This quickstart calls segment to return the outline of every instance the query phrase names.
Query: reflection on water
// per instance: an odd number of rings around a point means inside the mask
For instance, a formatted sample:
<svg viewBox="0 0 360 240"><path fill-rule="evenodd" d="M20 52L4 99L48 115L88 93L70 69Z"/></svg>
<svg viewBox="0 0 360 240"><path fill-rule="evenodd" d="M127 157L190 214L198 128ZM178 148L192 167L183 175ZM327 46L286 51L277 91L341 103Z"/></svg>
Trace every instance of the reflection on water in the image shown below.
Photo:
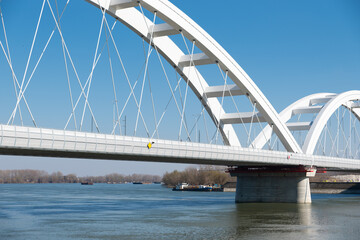
<svg viewBox="0 0 360 240"><path fill-rule="evenodd" d="M175 192L157 185L136 185L128 184L116 185L96 184L92 186L82 186L78 184L7 185L0 185L0 239L292 239L359 239L360 233L360 196L340 195L313 195L313 204L271 204L267 203L239 204L234 204L234 193Z"/></svg>
<svg viewBox="0 0 360 240"><path fill-rule="evenodd" d="M236 222L236 236L245 238L258 237L256 238L263 237L267 239L276 239L287 236L293 238L305 236L317 237L316 225L312 218L312 209L311 204L299 204L283 203L279 204L267 203L248 203L244 204L236 204L236 211L233 222Z"/></svg>

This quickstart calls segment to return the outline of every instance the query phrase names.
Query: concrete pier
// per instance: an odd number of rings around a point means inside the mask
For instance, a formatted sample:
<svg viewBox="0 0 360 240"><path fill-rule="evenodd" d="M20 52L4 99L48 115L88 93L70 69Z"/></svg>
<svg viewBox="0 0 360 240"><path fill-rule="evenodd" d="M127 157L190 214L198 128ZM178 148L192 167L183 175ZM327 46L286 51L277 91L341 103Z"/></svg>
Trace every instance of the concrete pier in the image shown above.
<svg viewBox="0 0 360 240"><path fill-rule="evenodd" d="M285 203L311 203L309 177L315 176L316 170L315 168L307 168L303 166L289 167L290 166L282 167L267 166L265 167L240 167L233 169L229 169L230 174L237 177L236 194L235 201L238 203L261 202L276 203L284 202Z"/></svg>

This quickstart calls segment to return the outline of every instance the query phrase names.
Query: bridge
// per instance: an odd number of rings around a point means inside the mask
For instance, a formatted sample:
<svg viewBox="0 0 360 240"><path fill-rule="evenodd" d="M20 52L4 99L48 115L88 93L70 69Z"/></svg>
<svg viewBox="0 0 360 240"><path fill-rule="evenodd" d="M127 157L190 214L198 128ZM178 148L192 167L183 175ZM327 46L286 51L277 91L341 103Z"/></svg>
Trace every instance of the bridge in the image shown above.
<svg viewBox="0 0 360 240"><path fill-rule="evenodd" d="M12 102L15 106L10 112L8 122L0 124L0 154L11 155L142 161L200 164L231 166L230 173L238 178L236 202L311 202L309 177L314 176L317 168L360 170L360 91L353 90L342 93L316 93L300 99L278 113L254 82L231 56L206 32L183 12L167 0L86 0L98 15L100 27L90 73L82 81L72 56L66 34L66 24L62 18L70 2L56 3L46 0L39 2L40 11L23 77L18 79L11 56L6 27L6 11L2 7L1 14L3 34L0 43L8 72L4 78L9 83L13 82L14 92L2 97L2 102ZM31 80L36 81L38 66L45 63L44 56L56 33L66 73L64 77L68 87L70 111L64 128L41 127L36 121L26 97ZM139 36L143 46L143 60L137 64L142 66L135 81L128 72L123 55L114 28L117 23ZM98 100L90 97L90 89L96 77L109 80L111 97L112 125L103 127L109 129L108 133L100 131L101 126L95 118L96 109L90 103ZM47 11L47 22L51 29L31 73L28 74L33 51L42 21L45 16ZM96 70L102 61L108 60L109 73L96 76ZM150 78L150 66L158 66L161 77ZM133 125L134 131L132 136L126 133L127 125ZM200 141L200 128L206 133L207 139ZM177 75L171 84L169 71ZM165 95L165 88L168 99L161 97L156 104L156 97ZM161 126L165 126L163 138L159 134ZM180 129L170 137L170 129ZM194 102L200 103L201 109L194 108ZM156 64L151 63L151 56L155 56ZM161 79L165 87L157 87ZM116 79L121 75L122 84ZM86 117L92 121L86 125ZM189 115L194 117L192 125ZM213 72L217 72L217 76L213 78ZM107 52L108 58L102 57Z"/></svg>

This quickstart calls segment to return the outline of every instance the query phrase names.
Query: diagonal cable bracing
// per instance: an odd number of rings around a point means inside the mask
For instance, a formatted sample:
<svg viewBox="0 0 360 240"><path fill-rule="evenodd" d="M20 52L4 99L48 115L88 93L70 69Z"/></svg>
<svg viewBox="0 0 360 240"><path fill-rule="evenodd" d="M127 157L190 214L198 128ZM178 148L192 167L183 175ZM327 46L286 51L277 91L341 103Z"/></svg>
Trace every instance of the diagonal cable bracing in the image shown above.
<svg viewBox="0 0 360 240"><path fill-rule="evenodd" d="M31 49L30 47L30 52L28 56L27 62L24 73L20 88L19 96L18 96L16 105L12 114L8 122L9 125L9 123L11 118L14 118L16 114L17 109L23 94L23 88L25 81L25 79L30 61L32 54L33 49L37 36L38 31L42 16L46 0L44 0L42 4L42 5L36 28L32 42ZM32 119L35 126L36 126L35 120L33 119Z"/></svg>
<svg viewBox="0 0 360 240"><path fill-rule="evenodd" d="M63 54L64 59L64 63L66 72L68 86L69 90L69 94L71 105L74 122L75 130L77 130L77 126L76 117L74 110L74 103L72 93L70 80L68 66L67 61L66 54L63 41L61 42ZM60 20L63 13L62 13L60 17L59 14L57 0L55 0L57 16L58 16L58 23L61 30L61 27ZM67 3L64 9L65 9L68 3L67 1ZM55 28L56 30L56 26L53 31L54 32Z"/></svg>
<svg viewBox="0 0 360 240"><path fill-rule="evenodd" d="M132 95L131 92L130 92L120 113L117 120L120 124L120 120L130 99ZM145 66L145 61L144 63L140 70L135 82L131 88L134 91L140 77L140 75L143 70ZM114 134L115 129L114 127L111 134Z"/></svg>
<svg viewBox="0 0 360 240"><path fill-rule="evenodd" d="M158 125L155 108L153 95L151 85L150 76L147 63L148 59L147 59L146 63L146 67L145 71L149 72L147 74L147 75L149 86L150 95L152 104L153 116L154 117L155 131L157 134L157 138L159 139ZM148 33L149 31L151 35L149 45L149 49L151 46L153 36L153 32L154 28L150 29L147 22L143 9L139 1L139 7L141 11L144 21L147 27ZM155 21L157 12L155 10L154 14L154 18L152 26L155 26ZM143 40L144 56L146 57L145 51L144 38ZM152 140L153 136L153 134L151 137ZM155 47L155 44L154 45ZM142 90L143 92L143 89Z"/></svg>
<svg viewBox="0 0 360 240"><path fill-rule="evenodd" d="M27 83L24 88L20 96L20 92L19 95L20 100L23 98L26 105L29 111L31 117L35 126L36 126L36 123L32 114L30 110L24 95L27 88L30 83L31 80L44 54L51 40L56 29L56 26L55 26L46 43L41 53L29 78L28 79ZM60 16L60 20L64 12L67 7L70 0L68 0ZM20 86L17 80L16 78L16 80L17 84L20 89Z"/></svg>
<svg viewBox="0 0 360 240"><path fill-rule="evenodd" d="M341 132L345 142L346 142L345 149L343 151L343 156L345 156L345 152L346 152L348 146L348 142L345 132L344 128L345 127L341 126L344 125L345 123L344 119L345 117L345 113L346 113L343 109L342 120L341 119L342 125L340 125Z"/></svg>
<svg viewBox="0 0 360 240"><path fill-rule="evenodd" d="M101 37L102 30L104 22L104 20L105 16L103 14L102 20L100 26L97 42L95 51L94 56L92 67L90 75L90 80L87 88L86 99L90 98L89 97L90 89L91 89L91 85L93 77L94 70L95 68L95 64L97 56L98 48L99 50L99 45ZM86 107L86 101L84 104L82 116L80 126L80 132L82 129L83 123L85 115Z"/></svg>
<svg viewBox="0 0 360 240"><path fill-rule="evenodd" d="M36 123L28 105L28 104L24 95L27 88L38 66L43 56L43 55L47 48L51 40L53 35L56 28L56 25L49 37L47 42L44 47L40 56L29 78L28 79L27 83L23 89L23 91L21 92L19 92L19 103L22 98L23 98L33 122L33 123L36 127ZM68 0L60 16L60 20L64 12L67 7L70 0ZM16 79L16 83L20 89L20 86L17 79L15 78ZM13 69L12 69L13 73L14 75L14 73ZM12 68L12 66L10 67Z"/></svg>
<svg viewBox="0 0 360 240"><path fill-rule="evenodd" d="M154 119L156 126L155 125L155 130L152 135L151 138L153 138L156 132L159 138L158 129L158 128L163 118L172 99L173 98L181 117L181 115L180 110L175 97L174 95L174 91L173 91L170 83L165 69L162 61L156 44L152 45L155 49L164 74L166 79L167 79L168 85L172 94L161 116L159 121L157 123L154 105L153 96L151 90L151 84L150 87L150 91L152 102L154 115ZM140 3L139 2L139 6L145 23L149 32L153 31L154 28L150 29L150 28L146 20L143 9ZM185 127L189 140L190 138L187 127ZM155 26L155 21L154 19L152 27ZM180 78L178 83L179 85L180 80ZM149 82L150 84L150 80L149 78ZM176 88L179 86L178 84ZM157 12L153 13L156 14L156 13Z"/></svg>
<svg viewBox="0 0 360 240"><path fill-rule="evenodd" d="M10 61L9 60L8 56L6 54L5 50L1 41L0 40L0 45L4 53L6 59L12 72L13 77L14 76L17 87L20 88L20 85L16 76L14 70ZM25 96L23 96L24 102L27 108L32 119L33 119L33 116L30 109L26 99ZM34 120L33 122L35 125L36 127L36 123Z"/></svg>
<svg viewBox="0 0 360 240"><path fill-rule="evenodd" d="M247 144L249 147L249 145L251 134L253 122L254 117L256 108L256 102L254 102L253 105L253 113L252 113L250 125L249 130L248 140ZM249 96L249 100L251 103L251 100ZM252 146L252 143L251 144Z"/></svg>
<svg viewBox="0 0 360 240"><path fill-rule="evenodd" d="M174 90L169 86L172 93L172 95L171 95L169 100L161 116L157 125L157 129L158 128L167 110L170 103L171 103L171 102L173 98L175 103L176 102L177 107L179 115L181 116L181 111L176 101L175 95L174 95L176 92L178 88L179 90L178 85L177 85ZM151 137L152 138L153 138L156 132L154 131ZM181 81L181 77L178 81L179 82ZM189 135L188 131L187 134Z"/></svg>
<svg viewBox="0 0 360 240"><path fill-rule="evenodd" d="M177 89L181 89L179 88L179 84L181 80L181 77L178 81L176 86L174 90L172 88L167 74L163 63L160 56L158 49L156 45L154 45L154 47L155 49L160 63L165 77L167 81L167 83L171 92L171 95L169 100L157 124L156 128L157 130L165 114L170 103L173 98L177 108L180 118L181 116L181 112L180 108L178 104L174 93L175 93ZM185 129L187 133L188 137L190 136L187 128L185 128ZM154 135L156 133L154 132L151 137L152 139ZM177 77L176 78L177 80Z"/></svg>
<svg viewBox="0 0 360 240"><path fill-rule="evenodd" d="M261 131L262 132L264 137L265 137L266 143L267 141L269 148L271 145L270 140L271 142L271 136L270 139L266 139L268 138L266 137L264 129L259 118L258 114L257 114L255 115L257 120L259 124L257 125L260 125ZM255 146L253 144L253 140L251 144L254 149ZM271 124L272 131L273 133L273 124ZM271 150L272 150L272 148L268 149Z"/></svg>
<svg viewBox="0 0 360 240"><path fill-rule="evenodd" d="M64 129L66 129L73 115L73 112L76 110L77 106L78 105L82 95L83 95L83 92L81 92L78 98L77 99L77 100L69 117L65 126ZM105 47L105 43L104 43L100 52L97 57L95 65L96 66L102 55L103 50ZM87 86L90 80L90 73L89 75L86 82L85 83L83 87L85 89ZM110 31L114 31L113 30L116 24L116 21L115 21Z"/></svg>
<svg viewBox="0 0 360 240"><path fill-rule="evenodd" d="M353 124L354 132L353 137L354 135L354 143L355 145L353 146L356 146L356 140L358 140L358 141L360 145L360 137L357 127L356 129L357 118L354 118ZM360 148L358 147L354 148L356 149L356 151L354 155L354 158L356 158L356 155L357 157L359 150L360 152ZM357 136L357 139L356 138Z"/></svg>
<svg viewBox="0 0 360 240"><path fill-rule="evenodd" d="M119 110L117 97L115 83L114 77L112 64L110 52L108 41L108 38L107 29L104 25L104 29L106 37L106 43L108 54L109 64L111 76L113 88L114 98L115 103L116 117L117 115L116 122L114 118L115 124L115 129L118 124L119 126L119 128L120 136L122 131L121 128L119 118Z"/></svg>
<svg viewBox="0 0 360 240"><path fill-rule="evenodd" d="M225 90L227 85L228 71L226 71L225 76L226 77L222 76L224 81L224 85L222 95L221 103L221 107L219 109L219 114L218 118L219 120L217 124L217 129L216 133L215 142L217 143L220 125L221 114L223 107L223 103L225 94ZM221 71L221 75L223 75L222 73Z"/></svg>
<svg viewBox="0 0 360 240"><path fill-rule="evenodd" d="M232 94L230 90L229 92L230 96L235 107L238 114L240 114L240 112L235 100L233 95ZM250 134L247 129L244 122L242 118L240 118L241 122L242 125L248 137Z"/></svg>
<svg viewBox="0 0 360 240"><path fill-rule="evenodd" d="M351 147L351 124L352 126L351 121L352 114L351 109L350 107L349 114L349 154L352 154ZM350 158L350 155L349 156Z"/></svg>
<svg viewBox="0 0 360 240"><path fill-rule="evenodd" d="M151 50L151 46L153 39L153 27L150 33L150 39L149 43L147 56L146 58L146 62L143 79L142 84L142 86L140 96L139 104L136 121L135 123L134 136L136 136L137 129L138 125L139 116L141 111L141 107L143 98L143 94L146 77L146 76L148 69L149 59L152 51ZM155 24L156 16L157 13L155 11L152 24L154 25ZM139 2L140 9L142 9L141 5ZM146 24L146 20L145 18L145 22Z"/></svg>
<svg viewBox="0 0 360 240"><path fill-rule="evenodd" d="M231 92L230 90L229 93L232 100L233 104L236 109L237 113L240 114L239 108L238 107L235 101L234 97ZM247 129L244 122L243 122L242 118L240 118L242 126L243 126L246 133L249 138L250 134ZM224 76L220 66L218 62L217 65L219 69L220 73L223 77L224 79ZM215 135L218 130L216 128L216 130L212 138L211 139L210 144L214 139ZM219 120L220 122L220 119Z"/></svg>
<svg viewBox="0 0 360 240"><path fill-rule="evenodd" d="M330 145L329 151L330 151L328 155L331 156L336 155L332 153L335 152L335 148L333 147L336 143L336 134L334 138L333 135L331 131L329 131L333 129L332 124L332 119L331 119L327 122L329 123L327 127L326 126L327 133L329 137L327 137L331 140Z"/></svg>
<svg viewBox="0 0 360 240"><path fill-rule="evenodd" d="M328 127L326 124L326 128L330 141L331 139L331 145L334 145L335 143L335 142L332 135L330 130L328 129L330 128L331 130L331 120L329 123L330 127ZM333 148L330 149L330 154L329 154L331 157L333 150Z"/></svg>
<svg viewBox="0 0 360 240"><path fill-rule="evenodd" d="M354 149L357 149L354 155L354 159L355 158L357 157L359 152L360 152L360 135L357 128L356 127L356 123L357 119L355 117L354 122L354 142L355 144L356 137L357 135L357 139L359 143L357 147ZM356 147L356 144L355 145Z"/></svg>
<svg viewBox="0 0 360 240"><path fill-rule="evenodd" d="M159 139L158 123L157 120L155 106L153 94L151 85L150 74L148 69L148 73L147 75L149 87L150 94L152 106L154 121L155 127L155 131L157 134L157 138ZM152 137L153 139L153 136Z"/></svg>
<svg viewBox="0 0 360 240"><path fill-rule="evenodd" d="M193 131L196 127L201 117L204 113L204 111L203 111L205 108L203 105L202 108L199 114L195 114L197 115L194 114L194 115L195 118L196 116L195 121L191 129L190 130L190 135L191 135ZM196 140L197 133L195 130L195 142Z"/></svg>
<svg viewBox="0 0 360 240"><path fill-rule="evenodd" d="M78 82L81 89L81 93L83 94L85 98L85 102L87 103L88 107L94 121L97 131L100 132L99 128L93 113L87 97L85 93L84 87L82 85L79 77L72 59L70 54L63 36L58 24L55 16L51 6L49 2L49 0L47 0L48 4L50 10L56 25L56 27L58 31L62 41L64 44L65 49L70 61L76 77Z"/></svg>
<svg viewBox="0 0 360 240"><path fill-rule="evenodd" d="M185 124L184 125L187 129L186 119L184 119L185 115L186 103L189 84L189 77L187 77L186 80L186 86L184 99L182 113L180 126L179 131L178 139L180 140L181 136L181 132L183 123L184 120ZM195 40L192 41L192 49L190 54L190 52L187 45L182 32L181 33L183 40L190 55L190 65L188 69L188 76L190 76L191 65L192 66L194 66L193 57L195 45ZM188 137L191 142L190 136L188 136Z"/></svg>
<svg viewBox="0 0 360 240"><path fill-rule="evenodd" d="M207 101L207 95L205 89L201 80L200 79L199 72L196 70L195 65L192 58L189 65L191 66L192 63L195 69L195 72L197 79L200 84L201 89L204 94L205 95L203 99L205 99ZM188 53L189 55L190 53L189 49L185 40L185 38L181 30L180 32L182 37L185 45L187 49ZM217 120L212 110L210 112L211 116L210 117L216 122L221 120ZM212 136L212 140L209 142L211 143L216 133L215 131L213 138ZM209 102L207 102L205 103L209 106ZM209 108L211 109L210 106ZM190 71L190 67L189 68Z"/></svg>
<svg viewBox="0 0 360 240"><path fill-rule="evenodd" d="M333 139L335 140L333 142L332 140L331 149L330 147L331 151L329 155L331 156L333 153L334 151L334 155L337 154L336 151L335 144L336 146L338 135L338 131Z"/></svg>
<svg viewBox="0 0 360 240"><path fill-rule="evenodd" d="M207 140L207 142L210 142L208 131L208 130L205 117L205 112L204 114L205 107L203 107L202 112L204 124L206 134Z"/></svg>
<svg viewBox="0 0 360 240"><path fill-rule="evenodd" d="M9 48L7 36L6 31L4 20L3 13L2 15L1 5L0 7L0 12L2 24L5 39L6 49L7 47L7 52L9 60L8 63L9 61L10 68L12 68L12 62ZM16 83L16 77L12 70L12 74L14 89L16 97L17 99L18 97L18 93ZM23 121L22 114L20 106L19 107L19 113L21 125L23 126Z"/></svg>
<svg viewBox="0 0 360 240"><path fill-rule="evenodd" d="M184 100L183 95L181 89L180 83L182 78L185 82L186 81L182 76L178 77L178 74L175 68L174 71L175 69L177 83L176 87L179 91L179 96L182 110L184 108L183 101L184 103L183 98ZM187 128L186 113L185 113L184 117L185 118L180 120L183 121L184 127L187 133L188 139L190 139L190 136ZM181 109L180 111L180 119L181 117Z"/></svg>
<svg viewBox="0 0 360 240"><path fill-rule="evenodd" d="M131 84L126 70L123 62L116 44L113 36L109 30L110 34L110 36L112 40L115 50L122 68L124 72L124 74L131 92L132 97L133 96L135 104L136 104L137 108L139 108L139 105L132 87L132 84ZM150 136L146 123L142 114L140 110L140 116L143 122L145 129L147 133L148 137ZM108 29L110 29L106 19L105 17L105 23ZM102 13L105 14L105 11Z"/></svg>
<svg viewBox="0 0 360 240"><path fill-rule="evenodd" d="M337 115L337 156L339 156L339 138L340 132L339 134L340 128L339 130L340 122L339 108L338 108L336 113L335 114L337 113L336 117Z"/></svg>

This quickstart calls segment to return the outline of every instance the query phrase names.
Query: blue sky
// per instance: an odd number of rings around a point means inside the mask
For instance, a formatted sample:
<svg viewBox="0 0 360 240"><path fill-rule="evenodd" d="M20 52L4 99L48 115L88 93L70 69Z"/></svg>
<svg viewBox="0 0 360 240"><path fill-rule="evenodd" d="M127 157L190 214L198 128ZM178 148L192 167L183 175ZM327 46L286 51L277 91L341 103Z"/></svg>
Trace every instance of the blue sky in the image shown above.
<svg viewBox="0 0 360 240"><path fill-rule="evenodd" d="M322 92L333 92L338 93L349 90L360 89L360 2L356 0L280 1L225 1L220 4L216 1L201 0L193 1L173 0L172 2L188 15L220 43L251 77L278 111L300 98L313 93ZM69 114L68 94L64 71L58 74L56 69L64 64L59 35L55 34L48 51L44 58L45 65L40 64L26 96L41 126L46 127L63 128ZM0 156L0 169L42 169L50 172L59 170L65 173L76 173L80 175L100 175L114 172L125 173L152 173L159 174L176 169L182 169L188 165L170 164L142 163L119 161L110 161L13 157ZM82 80L88 75L94 55L101 17L99 10L84 2L72 0L69 8L65 12L62 24L62 29ZM0 3L3 12L15 70L21 80L42 1L24 1L20 4L10 0L4 0ZM135 47L121 49L128 61L127 65L131 79L136 78L142 65L137 59L141 57L143 53L140 39L122 26L118 26L114 33L124 45L138 42ZM9 70L2 52L0 52L0 81L5 84L0 89L1 102L0 106L1 110L0 119L1 123L6 123L14 106L14 102L9 102L4 96L14 92L9 77ZM32 68L54 25L41 24L38 35L38 41L34 48L34 56L30 64ZM111 115L112 108L107 109L93 101L100 122L112 122L102 116ZM111 89L110 80L106 84L95 80L92 89ZM102 99L111 106L111 95L98 95L94 92L93 99ZM110 78L109 71L94 71L96 78ZM45 7L44 14L45 23L51 20L50 11ZM104 69L108 66L104 57L97 68ZM154 63L155 72L160 72L159 64ZM46 114L47 110L56 110L56 114ZM79 87L73 83L73 91L79 91ZM4 37L1 30L0 39L4 43ZM85 122L89 125L89 117L88 113ZM59 1L60 8L64 5L64 1ZM114 70L120 76L124 74L120 71ZM169 97L161 97L163 103ZM44 98L54 100L46 102ZM69 73L73 79L75 74ZM25 113L28 122L30 118ZM158 107L163 110L164 105Z"/></svg>

